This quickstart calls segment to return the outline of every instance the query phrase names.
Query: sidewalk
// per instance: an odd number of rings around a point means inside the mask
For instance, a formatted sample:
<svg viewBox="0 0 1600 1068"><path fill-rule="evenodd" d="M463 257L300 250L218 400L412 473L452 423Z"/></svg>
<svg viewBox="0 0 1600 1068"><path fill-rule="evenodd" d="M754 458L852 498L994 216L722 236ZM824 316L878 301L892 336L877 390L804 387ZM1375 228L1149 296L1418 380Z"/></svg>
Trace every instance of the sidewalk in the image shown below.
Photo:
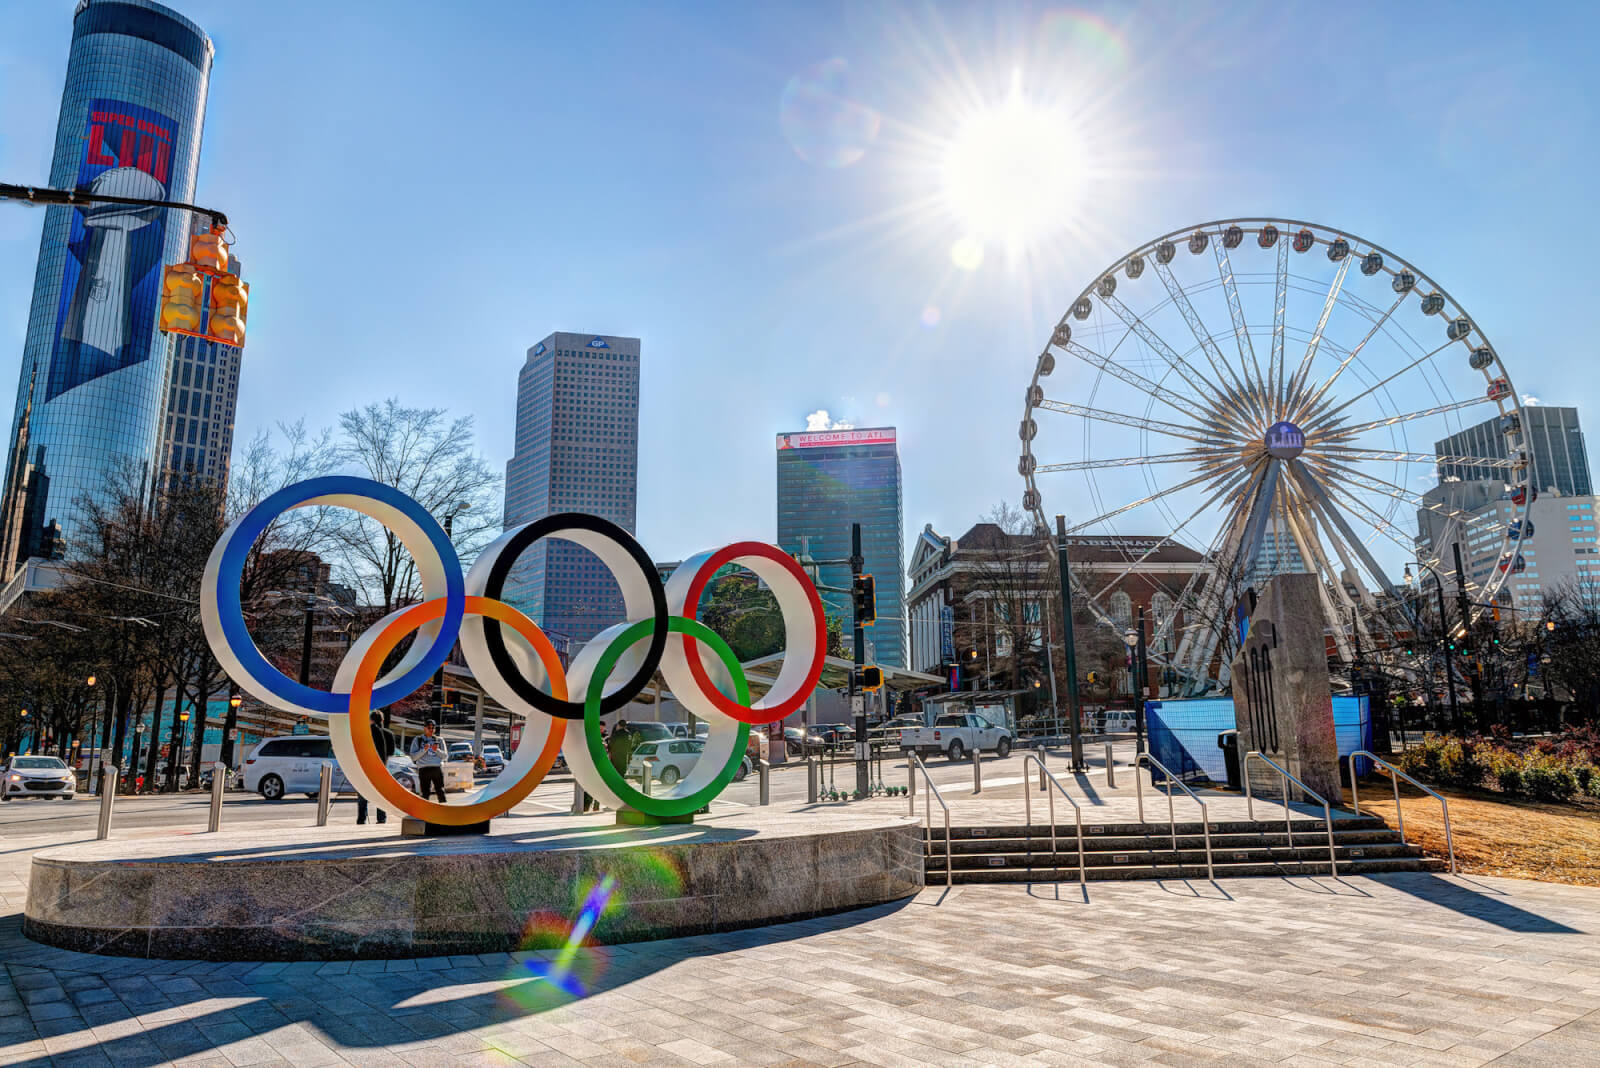
<svg viewBox="0 0 1600 1068"><path fill-rule="evenodd" d="M33 945L19 935L20 890L29 855L57 840L8 841L0 862L0 1064L324 1064L746 1065L1234 1064L1537 1065L1592 1062L1600 1032L1600 890L1497 879L1433 875L1091 884L1086 898L1073 884L928 890L909 903L732 934L578 951L563 969L549 952L393 961L223 964L96 957Z"/></svg>

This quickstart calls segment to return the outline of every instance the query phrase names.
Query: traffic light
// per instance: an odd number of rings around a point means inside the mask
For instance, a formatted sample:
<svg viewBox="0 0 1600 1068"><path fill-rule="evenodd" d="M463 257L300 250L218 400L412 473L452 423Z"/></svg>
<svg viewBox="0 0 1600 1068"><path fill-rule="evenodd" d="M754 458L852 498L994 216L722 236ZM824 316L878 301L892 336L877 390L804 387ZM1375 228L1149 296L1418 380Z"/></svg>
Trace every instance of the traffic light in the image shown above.
<svg viewBox="0 0 1600 1068"><path fill-rule="evenodd" d="M192 235L188 261L165 268L159 316L160 329L168 333L193 336L238 347L244 345L249 286L228 270L230 254L222 232L214 232Z"/></svg>
<svg viewBox="0 0 1600 1068"><path fill-rule="evenodd" d="M883 676L882 669L876 666L862 666L855 669L855 678L858 689L862 691L874 691L880 689L883 684Z"/></svg>
<svg viewBox="0 0 1600 1068"><path fill-rule="evenodd" d="M166 267L163 278L162 301L159 313L160 329L169 332L192 332L201 329L205 296L205 282L193 264L178 264Z"/></svg>
<svg viewBox="0 0 1600 1068"><path fill-rule="evenodd" d="M854 577L852 592L854 614L857 625L870 626L876 622L875 580L872 575L863 574Z"/></svg>
<svg viewBox="0 0 1600 1068"><path fill-rule="evenodd" d="M1087 675L1087 680L1088 684L1093 685L1097 683L1098 679L1096 671L1090 671Z"/></svg>

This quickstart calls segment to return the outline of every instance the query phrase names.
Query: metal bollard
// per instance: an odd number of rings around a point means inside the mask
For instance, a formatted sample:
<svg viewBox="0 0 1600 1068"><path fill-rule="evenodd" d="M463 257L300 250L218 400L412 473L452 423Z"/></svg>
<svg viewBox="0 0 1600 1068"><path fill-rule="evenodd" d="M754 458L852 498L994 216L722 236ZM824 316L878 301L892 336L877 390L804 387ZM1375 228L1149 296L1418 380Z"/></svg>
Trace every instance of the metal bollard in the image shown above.
<svg viewBox="0 0 1600 1068"><path fill-rule="evenodd" d="M763 759L758 762L759 788L759 804L764 807L770 804L770 771L771 765L768 760Z"/></svg>
<svg viewBox="0 0 1600 1068"><path fill-rule="evenodd" d="M116 783L120 780L120 771L117 767L102 763L100 806L97 833L97 840L103 840L109 837Z"/></svg>
<svg viewBox="0 0 1600 1068"><path fill-rule="evenodd" d="M908 800L908 811L909 815L915 816L916 769L913 757L908 754L907 758L908 780L907 796Z"/></svg>
<svg viewBox="0 0 1600 1068"><path fill-rule="evenodd" d="M1046 776L1045 767L1046 751L1045 746L1041 743L1036 748L1036 754L1039 762L1038 781L1038 790L1042 792L1046 791Z"/></svg>
<svg viewBox="0 0 1600 1068"><path fill-rule="evenodd" d="M318 799L318 805L316 826L322 827L327 825L331 802L332 764L325 763L321 766Z"/></svg>
<svg viewBox="0 0 1600 1068"><path fill-rule="evenodd" d="M581 784L574 780L573 787L573 797L571 810L571 814L578 815L583 813L584 807L584 792Z"/></svg>
<svg viewBox="0 0 1600 1068"><path fill-rule="evenodd" d="M1106 784L1108 788L1115 788L1115 780L1113 746L1112 742L1106 742L1105 747L1106 779Z"/></svg>
<svg viewBox="0 0 1600 1068"><path fill-rule="evenodd" d="M219 832L224 790L226 785L227 769L225 764L218 762L213 765L213 776L208 823L208 833L214 833Z"/></svg>
<svg viewBox="0 0 1600 1068"><path fill-rule="evenodd" d="M808 788L807 792L808 804L817 804L819 795L819 771L817 763L809 754L806 758Z"/></svg>
<svg viewBox="0 0 1600 1068"><path fill-rule="evenodd" d="M654 761L645 759L642 763L642 793L647 797L652 796L653 767Z"/></svg>
<svg viewBox="0 0 1600 1068"><path fill-rule="evenodd" d="M982 762L982 757L981 750L975 745L972 754L974 789L974 794L981 794L982 786L982 774L981 770Z"/></svg>

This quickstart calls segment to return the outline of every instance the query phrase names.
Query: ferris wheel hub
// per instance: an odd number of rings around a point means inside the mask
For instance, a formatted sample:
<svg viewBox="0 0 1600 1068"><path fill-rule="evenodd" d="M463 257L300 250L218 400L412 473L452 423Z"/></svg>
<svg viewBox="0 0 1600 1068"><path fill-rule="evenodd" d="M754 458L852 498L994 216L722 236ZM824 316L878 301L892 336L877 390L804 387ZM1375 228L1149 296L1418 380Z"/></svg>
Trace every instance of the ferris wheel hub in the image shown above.
<svg viewBox="0 0 1600 1068"><path fill-rule="evenodd" d="M1305 444L1305 436L1302 430L1290 421L1279 421L1268 428L1264 436L1264 443L1268 454L1277 459L1286 460L1296 458L1303 452Z"/></svg>

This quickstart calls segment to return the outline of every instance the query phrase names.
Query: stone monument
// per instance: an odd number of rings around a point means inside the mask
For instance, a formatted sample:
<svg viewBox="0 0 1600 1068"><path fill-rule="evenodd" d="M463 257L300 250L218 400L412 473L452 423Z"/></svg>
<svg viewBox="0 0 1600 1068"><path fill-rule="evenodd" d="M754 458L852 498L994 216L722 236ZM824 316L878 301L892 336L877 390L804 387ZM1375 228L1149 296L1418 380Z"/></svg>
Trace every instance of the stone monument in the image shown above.
<svg viewBox="0 0 1600 1068"><path fill-rule="evenodd" d="M1341 798L1337 747L1331 701L1321 597L1317 577L1305 573L1277 575L1267 581L1256 602L1241 651L1231 665L1240 758L1253 749L1262 753L1335 805ZM1279 775L1254 759L1241 771L1250 776L1250 787L1257 796L1282 797Z"/></svg>

